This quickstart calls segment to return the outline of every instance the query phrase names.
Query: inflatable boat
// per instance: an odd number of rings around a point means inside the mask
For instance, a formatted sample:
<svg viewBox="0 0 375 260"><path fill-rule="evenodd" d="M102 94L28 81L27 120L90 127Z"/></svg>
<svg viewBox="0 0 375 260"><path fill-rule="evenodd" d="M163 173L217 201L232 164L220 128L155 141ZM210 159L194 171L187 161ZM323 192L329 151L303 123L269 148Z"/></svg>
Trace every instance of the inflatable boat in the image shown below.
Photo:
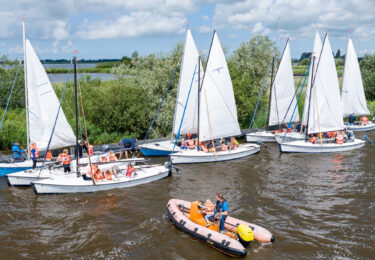
<svg viewBox="0 0 375 260"><path fill-rule="evenodd" d="M262 227L228 216L224 223L225 231L220 233L219 230L220 221L218 220L210 221L207 225L204 215L204 203L196 201L191 202L175 199L170 199L167 205L167 209L169 217L176 227L223 253L233 257L242 257L246 256L247 252L246 248L251 241L255 240L259 242L274 242L275 238L269 231Z"/></svg>

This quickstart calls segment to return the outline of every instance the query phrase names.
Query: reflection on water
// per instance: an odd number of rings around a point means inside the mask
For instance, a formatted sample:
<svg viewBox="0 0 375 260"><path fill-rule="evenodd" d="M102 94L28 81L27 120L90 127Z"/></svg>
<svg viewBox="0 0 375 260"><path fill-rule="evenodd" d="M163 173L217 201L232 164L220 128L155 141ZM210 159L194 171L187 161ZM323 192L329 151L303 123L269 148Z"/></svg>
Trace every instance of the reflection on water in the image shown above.
<svg viewBox="0 0 375 260"><path fill-rule="evenodd" d="M78 257L91 258L162 259L228 259L227 257L194 239L174 227L168 219L165 207L169 198L179 198L189 200L214 200L216 192L222 192L229 203L229 213L241 219L256 223L269 229L276 236L276 241L273 245L254 243L250 246L247 259L371 259L375 254L374 242L375 234L373 225L375 221L375 181L373 163L375 146L368 145L363 149L337 154L310 155L306 154L280 154L277 145L270 145L258 154L241 160L211 164L188 165L180 166L183 171L163 180L132 188L87 194L36 196L31 189L8 187L4 179L0 179L0 240L0 257L44 258ZM375 135L371 133L370 138L374 139ZM161 159L152 160L160 163Z"/></svg>

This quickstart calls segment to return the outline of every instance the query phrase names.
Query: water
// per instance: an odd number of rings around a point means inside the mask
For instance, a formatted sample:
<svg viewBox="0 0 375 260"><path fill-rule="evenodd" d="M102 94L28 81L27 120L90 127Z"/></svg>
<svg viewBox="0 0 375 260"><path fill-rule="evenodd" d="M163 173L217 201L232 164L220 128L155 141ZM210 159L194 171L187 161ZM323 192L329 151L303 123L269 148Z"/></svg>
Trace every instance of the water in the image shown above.
<svg viewBox="0 0 375 260"><path fill-rule="evenodd" d="M78 78L86 78L86 76L90 76L91 79L99 79L103 81L111 80L115 78L114 74L108 73L79 73L78 76ZM51 83L64 82L68 79L69 81L73 81L74 79L74 74L72 73L69 74L65 73L56 73L52 74L48 74L49 80L50 78Z"/></svg>
<svg viewBox="0 0 375 260"><path fill-rule="evenodd" d="M263 226L272 232L277 239L273 245L254 243L249 247L247 259L374 259L375 253L375 177L373 164L375 153L375 145L366 145L365 148L339 154L306 155L302 154L280 154L277 145L267 145L259 154L239 160L212 164L188 165L179 167L184 171L169 178L133 188L88 194L52 195L36 196L30 188L8 187L3 177L0 181L0 254L0 258L78 258L167 259L229 259L226 256L187 235L176 228L168 219L165 206L170 198L179 198L187 200L204 200L208 198L212 200L217 192L222 192L228 201L231 215ZM368 136L375 141L375 133ZM152 159L161 163L162 159Z"/></svg>

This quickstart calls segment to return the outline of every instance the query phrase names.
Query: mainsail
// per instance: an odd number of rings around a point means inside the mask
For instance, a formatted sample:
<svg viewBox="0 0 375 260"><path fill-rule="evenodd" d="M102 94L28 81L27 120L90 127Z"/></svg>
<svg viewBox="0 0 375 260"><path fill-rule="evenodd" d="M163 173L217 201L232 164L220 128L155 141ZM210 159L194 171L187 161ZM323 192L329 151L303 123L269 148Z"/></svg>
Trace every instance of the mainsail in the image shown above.
<svg viewBox="0 0 375 260"><path fill-rule="evenodd" d="M309 96L311 84L312 66L310 66L308 79L307 86L305 93L306 93L305 97L304 108L302 118L302 124L306 127L307 121L309 102ZM318 30L316 30L315 35L314 41L313 50L311 57L311 63L313 59L314 56L315 58L315 62L316 62L314 70L314 76L316 72L316 65L319 59L320 53L321 53L322 45Z"/></svg>
<svg viewBox="0 0 375 260"><path fill-rule="evenodd" d="M240 135L241 133L237 118L237 111L234 96L233 88L224 53L221 46L216 32L214 32L213 38L201 90L200 92L199 129L199 140L203 141L225 137Z"/></svg>
<svg viewBox="0 0 375 260"><path fill-rule="evenodd" d="M281 124L284 121L289 123L291 119L296 102L294 82L290 50L289 39L286 44L272 88L271 97L270 107L269 126ZM299 118L298 107L293 117L292 122L298 122Z"/></svg>
<svg viewBox="0 0 375 260"><path fill-rule="evenodd" d="M198 89L198 62L199 54L195 44L191 33L189 29L187 29L182 62L180 74L174 120L173 127L173 133L177 135L180 128L180 134L194 134L198 132L198 107L197 103ZM203 77L203 73L202 66L200 66L201 70L200 76ZM186 105L186 111L184 112Z"/></svg>
<svg viewBox="0 0 375 260"><path fill-rule="evenodd" d="M316 73L313 77L313 82L311 92L311 96L310 111L308 121L308 134L340 130L345 128L343 121L341 102L339 90L339 83L336 69L335 62L329 41L327 34L323 44L321 55L318 61L315 59L316 69Z"/></svg>
<svg viewBox="0 0 375 260"><path fill-rule="evenodd" d="M347 51L345 59L345 66L344 70L342 90L341 97L343 109L343 116L348 116L353 113L358 116L359 115L369 115L370 113L367 107L367 105L363 85L360 69L357 56L354 48L352 40L349 38L348 40Z"/></svg>
<svg viewBox="0 0 375 260"><path fill-rule="evenodd" d="M29 40L26 40L25 45L26 60L27 84L26 84L28 96L29 132L30 143L35 143L40 151L46 150L52 131L59 107L59 102L54 91L47 75ZM54 149L74 145L75 143L75 136L61 108L49 149Z"/></svg>

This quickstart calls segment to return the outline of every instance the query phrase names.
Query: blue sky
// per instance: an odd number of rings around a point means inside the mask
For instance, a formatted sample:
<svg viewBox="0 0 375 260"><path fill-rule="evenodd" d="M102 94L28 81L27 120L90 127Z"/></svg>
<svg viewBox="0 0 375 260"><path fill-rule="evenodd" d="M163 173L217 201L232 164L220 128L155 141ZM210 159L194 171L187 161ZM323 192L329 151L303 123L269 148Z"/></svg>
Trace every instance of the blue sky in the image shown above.
<svg viewBox="0 0 375 260"><path fill-rule="evenodd" d="M22 17L26 17L26 33L40 58L72 58L74 50L78 50L80 58L90 59L105 58L120 58L125 55L130 56L133 51L138 51L140 55L169 52L178 41L183 41L185 28L188 21L198 48L206 52L209 48L213 29L217 30L222 45L232 51L241 44L257 34L267 35L273 40L277 41L277 31L279 36L278 45L282 51L286 38L290 37L292 57L299 58L301 53L312 49L315 25L319 25L322 39L328 32L334 53L339 47L345 54L348 30L352 30L352 38L359 56L368 53L373 54L375 50L375 20L373 0L265 0L96 0L20 0L16 1L0 0L0 55L6 54L11 58L22 58ZM276 27L279 18L279 31Z"/></svg>

